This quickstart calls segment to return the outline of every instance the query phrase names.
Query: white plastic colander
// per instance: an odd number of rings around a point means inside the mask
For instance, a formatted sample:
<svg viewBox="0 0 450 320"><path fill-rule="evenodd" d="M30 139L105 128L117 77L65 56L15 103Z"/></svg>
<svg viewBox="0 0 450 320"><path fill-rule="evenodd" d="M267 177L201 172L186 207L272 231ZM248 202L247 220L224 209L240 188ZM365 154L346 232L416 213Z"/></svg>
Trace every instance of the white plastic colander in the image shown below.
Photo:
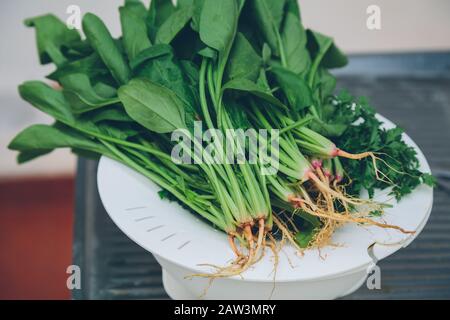
<svg viewBox="0 0 450 320"><path fill-rule="evenodd" d="M146 178L123 165L103 156L100 162L98 172L98 186L101 199L106 210L114 222L129 238L154 255L163 268L163 278L166 291L174 299L325 299L334 299L351 293L360 287L365 281L368 272L377 261L383 259L412 242L425 226L431 211L433 200L433 188L422 185L399 203L387 198L387 192L378 193L375 198L380 201L387 200L393 205L380 220L410 230L417 231L412 235L406 235L394 230L348 224L337 230L332 241L340 246L325 248L319 252L315 250L307 250L304 256L298 256L294 248L288 245L280 252L278 265L274 279L274 263L272 254L268 251L264 258L240 277L217 279L209 287L209 280L202 278L185 279L189 274L211 272L211 268L199 265L205 263L222 266L226 265L234 258L225 234L215 230L176 203L161 200L158 194L160 188ZM416 149L422 172L430 172L430 168L422 152L406 134L404 140ZM390 121L380 116L386 128L395 126Z"/></svg>

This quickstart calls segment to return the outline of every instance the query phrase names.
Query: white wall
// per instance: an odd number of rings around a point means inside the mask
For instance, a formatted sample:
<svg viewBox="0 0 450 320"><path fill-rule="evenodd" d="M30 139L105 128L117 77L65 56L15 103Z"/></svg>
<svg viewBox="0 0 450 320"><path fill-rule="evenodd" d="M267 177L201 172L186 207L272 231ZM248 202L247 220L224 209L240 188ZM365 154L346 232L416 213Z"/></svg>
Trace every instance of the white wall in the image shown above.
<svg viewBox="0 0 450 320"><path fill-rule="evenodd" d="M308 26L324 33L333 35L339 45L347 52L352 53L413 51L450 50L450 0L299 0L301 5L304 23ZM382 30L370 31L366 26L367 15L366 10L369 5L378 5L381 10Z"/></svg>
<svg viewBox="0 0 450 320"><path fill-rule="evenodd" d="M75 159L67 152L59 151L52 155L21 167L15 166L15 154L6 150L7 142L22 128L37 122L50 122L48 118L28 106L17 97L16 86L27 79L42 79L52 68L39 66L34 41L34 32L24 27L22 22L25 18L49 12L53 12L65 20L67 6L75 4L79 5L83 12L91 11L102 17L114 35L118 35L120 30L117 7L121 4L122 0L2 0L0 4L0 31L1 35L0 70L0 177L35 174L60 174L74 171ZM304 22L308 26L327 34L333 35L339 45L348 53L359 52L434 50L450 50L450 0L300 0ZM366 27L366 7L371 4L380 5L382 12L382 31L369 31Z"/></svg>

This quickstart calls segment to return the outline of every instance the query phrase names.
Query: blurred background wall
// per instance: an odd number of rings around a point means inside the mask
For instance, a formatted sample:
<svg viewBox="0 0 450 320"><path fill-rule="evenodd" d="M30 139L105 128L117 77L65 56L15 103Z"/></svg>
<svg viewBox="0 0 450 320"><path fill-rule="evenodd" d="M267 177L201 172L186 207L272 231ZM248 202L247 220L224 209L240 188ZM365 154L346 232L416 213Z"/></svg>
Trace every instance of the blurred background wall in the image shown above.
<svg viewBox="0 0 450 320"><path fill-rule="evenodd" d="M90 11L102 17L115 37L121 33L117 8L123 0L5 0L0 2L0 32L2 38L0 56L0 298L69 298L70 294L65 286L65 270L71 262L72 228L74 193L75 158L67 151L60 151L19 168L15 162L15 154L6 149L7 144L20 129L37 122L47 123L51 120L18 99L16 87L24 80L41 79L53 69L49 66L39 66L34 41L34 31L24 27L23 19L51 11L64 20L68 17L66 11L69 5L78 5L84 13ZM334 37L341 48L348 53L436 51L450 50L450 0L300 0L303 18L305 25ZM368 16L366 12L369 5L377 5L381 10L381 30L370 31L365 24Z"/></svg>

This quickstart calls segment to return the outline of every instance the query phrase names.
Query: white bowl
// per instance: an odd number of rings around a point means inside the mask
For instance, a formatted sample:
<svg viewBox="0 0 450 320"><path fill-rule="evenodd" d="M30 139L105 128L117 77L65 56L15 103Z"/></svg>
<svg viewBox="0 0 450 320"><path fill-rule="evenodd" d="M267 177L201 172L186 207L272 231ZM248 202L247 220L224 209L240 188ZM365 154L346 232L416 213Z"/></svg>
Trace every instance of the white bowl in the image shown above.
<svg viewBox="0 0 450 320"><path fill-rule="evenodd" d="M223 266L228 264L233 258L233 253L230 249L225 235L215 230L176 203L162 200L158 196L159 187L141 175L121 164L102 156L98 171L98 186L101 199L106 210L116 224L128 237L153 254L163 268L163 278L166 291L173 299L199 299L333 299L352 293L363 284L367 276L367 270L372 268L376 261L384 258L412 242L425 226L431 211L433 199L433 188L422 185L397 204L394 199L387 199L387 191L376 193L376 199L380 201L388 201L393 205L380 220L417 232L412 235L406 235L394 230L348 224L337 230L333 237L333 242L341 246L324 248L320 253L316 250L309 250L300 258L293 247L287 245L281 253L274 282L274 265L273 256L268 251L263 260L239 277L216 279L209 287L209 280L202 278L185 279L190 274L212 272L212 268L200 265L205 263ZM416 149L420 163L420 169L425 172L430 172L429 166L421 150L408 136L404 135L405 141ZM387 119L380 117L388 128L394 125Z"/></svg>

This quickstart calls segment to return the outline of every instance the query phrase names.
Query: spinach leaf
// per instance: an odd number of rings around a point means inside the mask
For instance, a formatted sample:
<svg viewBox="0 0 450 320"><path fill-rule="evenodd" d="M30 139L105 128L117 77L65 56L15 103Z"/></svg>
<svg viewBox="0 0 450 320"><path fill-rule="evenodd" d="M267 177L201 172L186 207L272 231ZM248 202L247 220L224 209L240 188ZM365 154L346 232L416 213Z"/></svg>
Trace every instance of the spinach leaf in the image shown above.
<svg viewBox="0 0 450 320"><path fill-rule="evenodd" d="M84 40L75 41L68 44L63 44L61 47L61 51L66 58L70 61L72 61L85 58L93 53L93 50L88 41L84 39ZM62 66L57 66L60 67Z"/></svg>
<svg viewBox="0 0 450 320"><path fill-rule="evenodd" d="M302 248L307 248L317 232L318 232L318 229L309 224L305 224L303 228L301 228L301 230L295 234L295 240L298 245Z"/></svg>
<svg viewBox="0 0 450 320"><path fill-rule="evenodd" d="M285 50L286 61L289 70L297 74L303 74L308 70L311 64L311 59L306 46L307 42L307 35L306 31L303 27L301 21L293 13L287 13L282 34L282 39Z"/></svg>
<svg viewBox="0 0 450 320"><path fill-rule="evenodd" d="M315 63L329 69L332 68L339 68L347 65L348 61L347 57L337 47L334 43L333 39L318 32L308 30L308 46Z"/></svg>
<svg viewBox="0 0 450 320"><path fill-rule="evenodd" d="M261 69L256 83L257 83L258 86L267 92L271 92L271 90L270 85L268 80L266 71L265 69Z"/></svg>
<svg viewBox="0 0 450 320"><path fill-rule="evenodd" d="M280 87L284 93L291 107L295 111L299 111L313 104L313 99L311 89L303 78L303 77L283 68L274 66L270 71L273 75L277 83Z"/></svg>
<svg viewBox="0 0 450 320"><path fill-rule="evenodd" d="M251 12L253 13L255 21L264 38L265 42L267 42L273 51L274 55L279 56L280 52L279 47L279 31L281 27L284 15L285 0L251 0Z"/></svg>
<svg viewBox="0 0 450 320"><path fill-rule="evenodd" d="M71 105L72 111L75 114L79 114L97 109L120 102L119 98L106 98L99 95L92 86L89 78L85 74L79 73L75 73L73 74L64 76L60 80L63 87L63 92L67 102Z"/></svg>
<svg viewBox="0 0 450 320"><path fill-rule="evenodd" d="M144 4L143 4L141 0L125 0L124 3L124 7L126 7L133 11L134 14L141 18L146 18L148 15L148 11Z"/></svg>
<svg viewBox="0 0 450 320"><path fill-rule="evenodd" d="M272 52L269 45L266 43L264 43L262 49L262 57L264 66L267 66L269 63L272 56Z"/></svg>
<svg viewBox="0 0 450 320"><path fill-rule="evenodd" d="M17 156L17 163L19 164L23 164L31 161L38 158L46 155L52 152L54 150L29 150L20 152L19 153Z"/></svg>
<svg viewBox="0 0 450 320"><path fill-rule="evenodd" d="M238 20L238 8L235 0L224 0L220 1L212 0L205 0L201 14L200 21L200 37L203 42L210 47L216 50L220 53L219 59L222 60L222 65L228 57L236 33Z"/></svg>
<svg viewBox="0 0 450 320"><path fill-rule="evenodd" d="M93 14L89 13L84 16L82 24L84 31L88 40L91 45L101 58L110 71L112 75L118 84L124 84L128 82L130 78L130 70L122 54L105 25L98 17Z"/></svg>
<svg viewBox="0 0 450 320"><path fill-rule="evenodd" d="M159 133L168 133L178 129L186 128L183 102L177 96L174 92L162 86L145 79L134 79L128 84L119 88L119 96L129 116L144 127L151 131Z"/></svg>
<svg viewBox="0 0 450 320"><path fill-rule="evenodd" d="M149 13L147 19L147 25L149 32L150 39L153 40L155 39L157 31L161 26L173 13L176 9L171 0L152 0L150 4Z"/></svg>
<svg viewBox="0 0 450 320"><path fill-rule="evenodd" d="M217 51L209 47L205 47L198 51L198 54L201 56L215 61L216 59L217 61L217 55L218 57Z"/></svg>
<svg viewBox="0 0 450 320"><path fill-rule="evenodd" d="M127 2L125 6L121 7L119 10L123 36L123 41L126 52L129 59L130 60L134 59L138 54L152 45L148 37L146 21L146 11L144 6L139 2Z"/></svg>
<svg viewBox="0 0 450 320"><path fill-rule="evenodd" d="M66 101L62 92L54 89L42 82L36 81L29 81L19 86L19 93L22 98L23 99L28 102L41 111L51 116L61 122L68 124L75 124L75 119L72 113L69 105Z"/></svg>
<svg viewBox="0 0 450 320"><path fill-rule="evenodd" d="M132 123L135 121L130 118L123 107L119 105L115 105L113 106L107 107L93 111L88 114L90 120L95 123L106 121L111 122L123 122Z"/></svg>
<svg viewBox="0 0 450 320"><path fill-rule="evenodd" d="M205 0L194 0L194 8L192 20L192 24L191 25L193 29L194 30L198 32L200 28L200 22L201 14Z"/></svg>
<svg viewBox="0 0 450 320"><path fill-rule="evenodd" d="M70 62L59 68L51 74L46 77L52 80L57 81L64 76L75 73L83 73L87 75L92 79L97 78L102 78L108 76L110 74L107 68L100 58L97 53L93 53L86 57Z"/></svg>
<svg viewBox="0 0 450 320"><path fill-rule="evenodd" d="M119 139L125 139L130 136L135 135L135 131L126 130L106 124L97 125L88 117L76 117L72 114L70 105L67 102L62 92L56 90L41 82L33 81L22 84L19 88L19 92L22 98L43 112L51 116L58 121L77 130L89 135L96 136L100 135L113 137Z"/></svg>
<svg viewBox="0 0 450 320"><path fill-rule="evenodd" d="M194 30L192 28L191 24L187 23L183 28L170 43L173 48L175 54L179 59L183 60L187 60L194 61L197 57L198 51L202 49L205 45L201 40L199 34Z"/></svg>
<svg viewBox="0 0 450 320"><path fill-rule="evenodd" d="M227 67L227 79L245 78L255 82L259 74L260 70L262 66L262 60L242 33L238 33L235 40Z"/></svg>
<svg viewBox="0 0 450 320"><path fill-rule="evenodd" d="M161 44L156 44L158 45L154 45L147 49L143 51L132 60L130 61L130 65L133 71L138 71L137 68L147 61L153 59L158 58L165 55L172 54L172 49L169 45Z"/></svg>
<svg viewBox="0 0 450 320"><path fill-rule="evenodd" d="M334 92L336 87L336 79L326 68L319 68L314 86L315 97L319 105L326 103L327 98L331 96Z"/></svg>
<svg viewBox="0 0 450 320"><path fill-rule="evenodd" d="M287 107L269 92L266 91L262 88L253 82L247 79L235 79L228 82L223 86L222 91L225 92L228 90L240 91L244 93L248 93L253 95L266 101L273 105L274 105L282 109L287 110Z"/></svg>
<svg viewBox="0 0 450 320"><path fill-rule="evenodd" d="M194 8L192 0L186 3L180 8L173 12L171 16L164 22L158 30L155 37L155 43L167 44L171 43L187 24L191 19L194 13Z"/></svg>
<svg viewBox="0 0 450 320"><path fill-rule="evenodd" d="M180 62L180 66L182 70L189 85L193 87L193 88L197 88L199 84L199 72L198 68L196 64L190 61L186 60L181 60Z"/></svg>
<svg viewBox="0 0 450 320"><path fill-rule="evenodd" d="M36 40L41 64L46 64L52 62L59 66L64 64L68 61L61 51L63 46L70 46L72 43L81 41L78 31L69 29L64 23L55 16L51 14L41 16L25 20L25 25L29 27L34 27L36 30Z"/></svg>
<svg viewBox="0 0 450 320"><path fill-rule="evenodd" d="M94 84L93 88L96 94L103 98L106 98L111 100L116 98L117 96L117 89L107 83L103 82L102 83L100 79L99 81Z"/></svg>
<svg viewBox="0 0 450 320"><path fill-rule="evenodd" d="M242 129L247 130L245 129L251 128L251 124L249 120L248 119L247 114L245 108L236 101L235 101L231 99L226 99L225 103L225 107L228 112L233 128L238 129Z"/></svg>
<svg viewBox="0 0 450 320"><path fill-rule="evenodd" d="M107 154L109 153L103 145L89 138L66 126L60 124L55 126L41 125L34 125L26 129L20 133L13 139L8 148L17 151L26 152L29 156L31 151L35 156L47 153L51 150L59 148L74 148L81 149L101 154Z"/></svg>
<svg viewBox="0 0 450 320"><path fill-rule="evenodd" d="M150 59L143 63L140 68L136 69L136 76L140 78L145 78L153 82L163 86L173 91L183 101L186 112L186 122L190 128L193 123L194 119L198 117L196 115L199 111L198 82L193 83L191 78L186 75L182 66L178 60L174 57L173 52L154 59Z"/></svg>
<svg viewBox="0 0 450 320"><path fill-rule="evenodd" d="M79 119L78 127L74 129L81 129L81 131L87 134L92 136L101 138L105 137L123 141L136 136L142 131L136 123L130 123L111 121L103 121L95 123L89 118L84 119Z"/></svg>
<svg viewBox="0 0 450 320"><path fill-rule="evenodd" d="M293 14L297 19L301 20L300 8L299 5L298 0L286 0L286 5L285 9L288 14Z"/></svg>

